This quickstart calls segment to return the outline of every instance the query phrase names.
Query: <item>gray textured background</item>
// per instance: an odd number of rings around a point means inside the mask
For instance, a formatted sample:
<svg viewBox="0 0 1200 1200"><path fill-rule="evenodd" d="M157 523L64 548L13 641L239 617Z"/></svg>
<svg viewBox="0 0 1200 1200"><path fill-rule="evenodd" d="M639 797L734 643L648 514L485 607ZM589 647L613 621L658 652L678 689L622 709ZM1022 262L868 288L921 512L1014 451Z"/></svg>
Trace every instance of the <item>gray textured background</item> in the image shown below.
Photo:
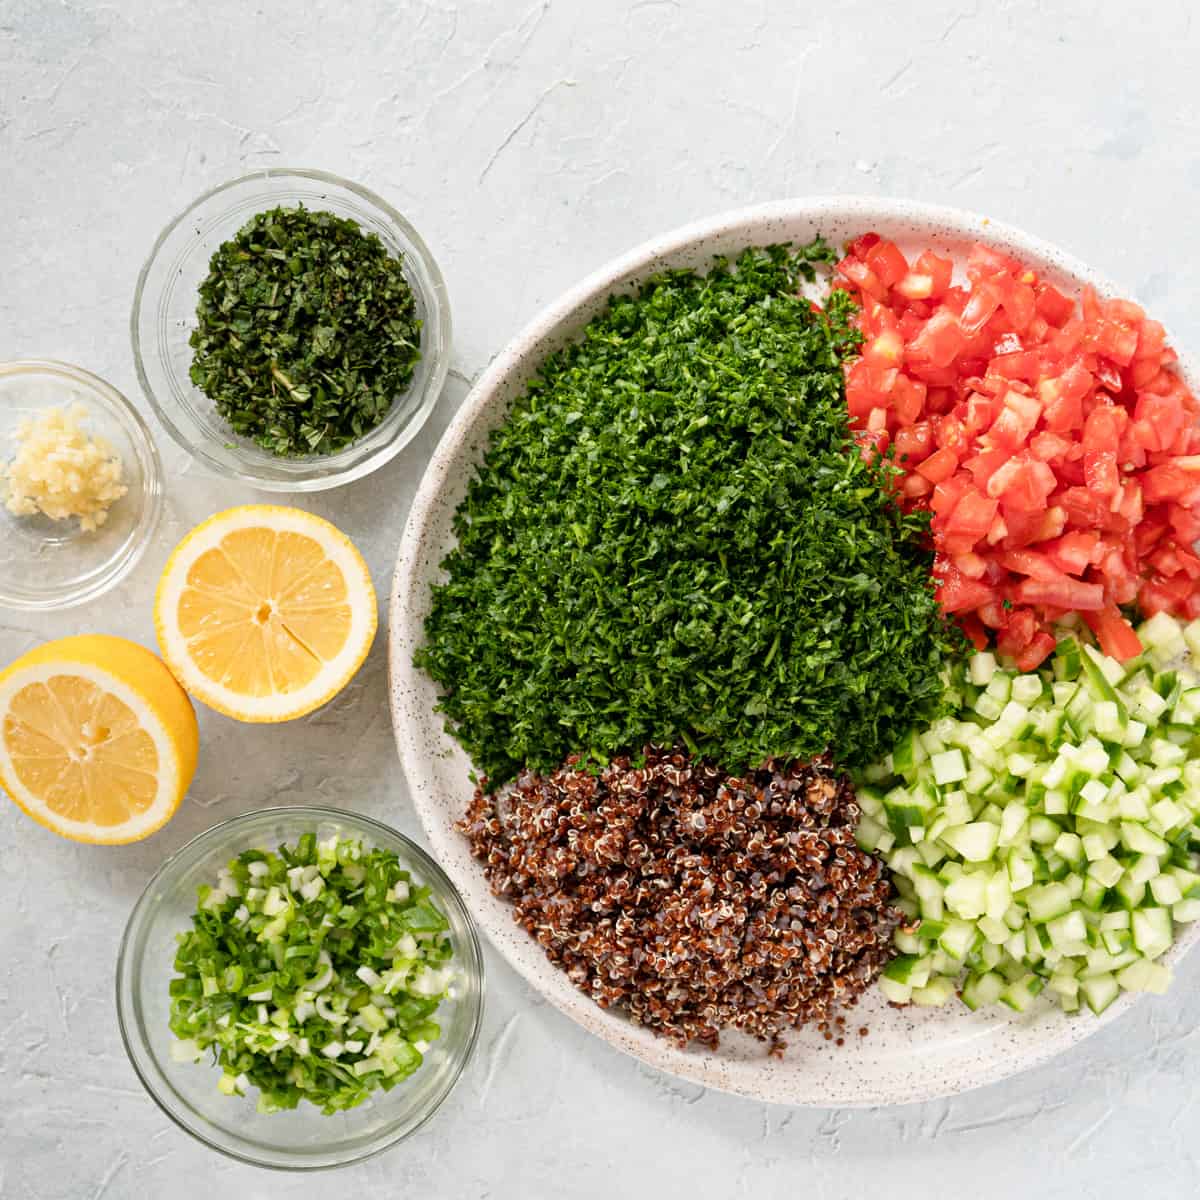
<svg viewBox="0 0 1200 1200"><path fill-rule="evenodd" d="M582 274L646 237L712 211L791 195L854 191L946 202L980 210L1059 242L1120 281L1177 330L1191 337L1200 156L1194 65L1200 41L1187 0L1144 5L917 0L865 3L526 0L397 2L173 0L150 4L0 0L0 358L57 356L101 373L139 402L126 329L135 276L159 228L200 192L255 165L321 166L375 187L413 220L438 255L452 294L457 339L451 381L425 433L371 480L301 502L354 537L385 594L398 535L423 463L473 377L529 316ZM64 843L0 804L0 1196L7 1200L209 1197L302 1197L320 1191L444 1197L859 1197L873 1187L895 1200L960 1190L973 1197L1194 1197L1200 1180L1192 1071L1200 1071L1200 959L1184 966L1173 989L1047 1067L973 1094L913 1107L859 1112L776 1109L679 1084L618 1055L539 1002L494 955L482 1048L456 1092L421 1136L379 1159L317 1182L268 1174L220 1159L175 1130L143 1094L121 1051L110 994L117 941L131 903L161 857L213 821L268 801L318 800L359 808L415 833L387 723L383 636L358 679L332 706L290 727L248 728L204 712L202 764L191 796L171 825L144 845L110 851ZM87 628L151 642L153 584L177 536L218 507L255 496L204 477L161 435L172 488L158 542L122 589L90 607L43 619L0 611L0 663L50 637Z"/></svg>

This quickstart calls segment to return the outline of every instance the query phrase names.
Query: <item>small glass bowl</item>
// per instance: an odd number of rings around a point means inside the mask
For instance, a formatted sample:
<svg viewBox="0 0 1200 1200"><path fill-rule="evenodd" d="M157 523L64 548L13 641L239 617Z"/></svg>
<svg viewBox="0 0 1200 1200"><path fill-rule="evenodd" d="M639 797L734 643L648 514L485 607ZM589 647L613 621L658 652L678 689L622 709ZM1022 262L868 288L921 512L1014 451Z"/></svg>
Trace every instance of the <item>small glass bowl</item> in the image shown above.
<svg viewBox="0 0 1200 1200"><path fill-rule="evenodd" d="M105 381L79 367L52 361L29 360L0 363L0 462L9 463L17 451L16 433L23 422L50 409L82 404L89 412L80 425L89 434L104 437L122 460L125 495L111 504L106 522L95 531L83 532L77 517L57 520L41 515L15 516L3 505L4 484L0 480L0 606L32 610L61 609L95 599L116 585L139 561L154 533L164 505L162 471L158 454L145 422L125 397Z"/></svg>
<svg viewBox="0 0 1200 1200"><path fill-rule="evenodd" d="M448 371L451 340L449 299L443 278L430 252L414 228L379 196L353 183L314 169L262 169L204 193L159 236L138 278L131 319L132 344L138 378L159 419L177 443L212 469L266 491L312 493L361 478L390 460L417 435L436 403ZM232 431L209 398L190 381L192 350L188 339L196 324L198 288L208 274L211 255L256 213L279 206L301 205L351 219L366 231L376 233L391 253L403 257L403 272L413 292L421 325L421 354L408 389L398 397L380 425L353 444L334 454L290 458L277 456Z"/></svg>
<svg viewBox="0 0 1200 1200"><path fill-rule="evenodd" d="M255 1166L300 1171L336 1167L360 1161L393 1146L423 1126L455 1086L476 1044L482 1016L483 963L475 927L456 890L437 864L412 841L377 821L348 811L321 807L278 807L249 812L208 829L166 860L148 884L133 910L120 945L115 994L122 1039L134 1069L153 1099L176 1124L213 1149ZM263 1115L257 1112L257 1089L250 1088L244 1097L225 1096L216 1089L220 1071L206 1057L197 1063L172 1062L169 983L172 976L177 934L190 929L200 883L214 883L219 868L247 848L275 849L282 843L293 843L306 832L358 836L370 845L393 850L416 880L430 887L434 899L448 920L459 977L455 994L440 1004L436 1016L443 1035L431 1046L420 1069L389 1092L380 1092L352 1110L328 1116L304 1100L296 1109Z"/></svg>

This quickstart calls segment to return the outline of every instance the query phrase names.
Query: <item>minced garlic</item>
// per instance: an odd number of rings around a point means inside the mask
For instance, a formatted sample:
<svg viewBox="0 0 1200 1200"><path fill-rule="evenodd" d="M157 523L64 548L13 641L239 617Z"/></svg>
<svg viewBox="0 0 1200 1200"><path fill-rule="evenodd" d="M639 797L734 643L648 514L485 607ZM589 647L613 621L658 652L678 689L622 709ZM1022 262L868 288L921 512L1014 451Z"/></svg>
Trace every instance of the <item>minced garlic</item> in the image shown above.
<svg viewBox="0 0 1200 1200"><path fill-rule="evenodd" d="M0 486L6 493L6 510L19 517L41 513L56 520L79 517L82 532L94 531L107 520L109 506L129 490L121 483L123 470L120 458L105 438L88 435L80 425L89 413L81 403L65 408L53 408L23 422L17 430L18 453L8 466L0 465Z"/></svg>

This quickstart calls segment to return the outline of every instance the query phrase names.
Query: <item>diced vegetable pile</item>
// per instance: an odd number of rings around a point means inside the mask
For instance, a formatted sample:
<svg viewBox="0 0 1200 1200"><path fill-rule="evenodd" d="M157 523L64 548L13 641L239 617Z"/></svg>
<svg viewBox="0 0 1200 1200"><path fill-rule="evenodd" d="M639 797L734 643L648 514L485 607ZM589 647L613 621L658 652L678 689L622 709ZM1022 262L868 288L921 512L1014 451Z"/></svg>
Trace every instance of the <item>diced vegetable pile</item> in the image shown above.
<svg viewBox="0 0 1200 1200"><path fill-rule="evenodd" d="M891 452L906 474L901 489L911 507L931 510L940 601L982 648L994 636L998 651L1030 670L1054 651L1054 622L1066 612L1078 612L1095 632L1105 653L1124 662L1142 650L1121 607L1136 603L1144 617L1163 611L1187 618L1200 616L1200 560L1192 546L1200 536L1200 405L1173 366L1178 355L1166 345L1164 328L1130 301L1100 298L1086 286L1080 303L1008 256L978 244L969 252L964 286L953 285L953 262L926 250L911 266L895 245L869 233L852 242L837 272L862 306L857 322L866 339L861 357L847 369L846 400L862 444Z"/></svg>
<svg viewBox="0 0 1200 1200"><path fill-rule="evenodd" d="M860 844L885 856L911 924L895 937L900 954L887 969L880 985L893 1003L941 1004L961 986L961 998L971 1008L998 1001L1022 1011L1042 989L1067 1010L1104 1011L1122 990L1163 992L1171 974L1159 960L1172 944L1176 924L1200 918L1200 734L1200 675L1178 660L1200 652L1200 620L1185 627L1161 612L1137 630L1146 653L1124 665L1068 635L1059 642L1047 669L1027 674L1001 668L990 651L974 654L961 681L959 711L922 732L908 734L858 794L865 815L859 829Z"/></svg>
<svg viewBox="0 0 1200 1200"><path fill-rule="evenodd" d="M457 515L458 545L445 560L417 660L442 688L441 710L484 777L476 800L516 777L518 788L563 787L581 815L577 824L549 826L557 881L567 878L588 820L608 828L611 811L588 812L582 770L621 760L639 780L645 763L671 755L673 783L823 755L861 781L859 843L888 861L906 917L881 985L892 1002L936 1005L957 993L971 1009L998 1001L1022 1012L1043 991L1064 1009L1103 1012L1122 991L1163 991L1177 925L1200 918L1200 677L1188 659L1200 653L1200 405L1180 373L1162 326L1135 304L1084 288L1077 297L997 249L976 244L961 264L928 249L910 261L896 245L868 232L848 244L822 309L797 293L827 248L751 250L707 273L669 271L608 305L576 344L551 357L498 431ZM689 863L719 814L701 811L669 852ZM798 869L787 883L801 893L811 881ZM748 808L780 802L769 787Z"/></svg>
<svg viewBox="0 0 1200 1200"><path fill-rule="evenodd" d="M453 983L447 920L390 850L366 848L358 839L305 835L293 846L280 846L277 853L248 849L222 869L216 887L201 886L192 930L179 936L171 994L171 1028L178 1039L172 1050L176 1061L194 1061L210 1049L223 1069L218 1086L223 1093L242 1095L251 1085L259 1089L259 1112L291 1109L304 1099L330 1113L355 1107L376 1090L389 1090L420 1067L425 1052L441 1031L433 1016Z"/></svg>

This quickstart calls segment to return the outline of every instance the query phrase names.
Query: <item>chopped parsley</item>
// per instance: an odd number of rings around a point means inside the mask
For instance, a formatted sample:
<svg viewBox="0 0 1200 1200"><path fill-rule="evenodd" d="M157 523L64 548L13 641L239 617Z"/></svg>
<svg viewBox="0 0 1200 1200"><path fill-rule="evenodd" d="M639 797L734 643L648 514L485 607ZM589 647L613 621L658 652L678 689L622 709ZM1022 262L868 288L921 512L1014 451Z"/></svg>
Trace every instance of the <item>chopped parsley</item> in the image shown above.
<svg viewBox="0 0 1200 1200"><path fill-rule="evenodd" d="M374 429L410 383L419 357L420 328L415 299L398 257L394 257L376 234L364 232L354 221L300 206L257 213L212 255L208 277L200 285L190 378L211 400L232 429L280 457L335 453Z"/></svg>
<svg viewBox="0 0 1200 1200"><path fill-rule="evenodd" d="M908 728L941 712L943 663L961 638L940 616L932 591L926 516L904 515L885 489L894 467L864 462L850 437L841 364L857 343L849 297L833 291L824 312L815 311L796 289L831 252L819 241L797 253L782 247L745 250L733 265L719 259L706 275L677 269L654 278L633 295L613 297L577 343L551 357L499 429L456 517L457 546L446 559L416 661L440 684L447 724L494 786L525 768L551 770L576 751L603 762L613 753L678 742L732 771L776 757L812 758L827 750L845 766L874 761Z"/></svg>

